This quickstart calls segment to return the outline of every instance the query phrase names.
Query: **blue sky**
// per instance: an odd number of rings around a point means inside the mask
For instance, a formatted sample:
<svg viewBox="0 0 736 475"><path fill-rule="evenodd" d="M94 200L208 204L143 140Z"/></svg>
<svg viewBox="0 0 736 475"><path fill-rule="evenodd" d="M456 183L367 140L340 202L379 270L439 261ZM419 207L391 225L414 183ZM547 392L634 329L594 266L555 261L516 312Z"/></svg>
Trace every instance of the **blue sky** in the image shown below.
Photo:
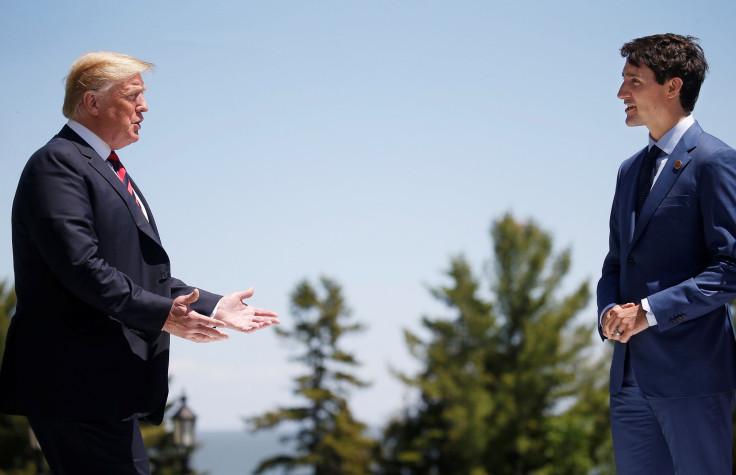
<svg viewBox="0 0 736 475"><path fill-rule="evenodd" d="M509 210L519 219L533 218L554 235L557 248L573 247L573 266L567 288L587 279L594 286L606 250L608 213L619 163L646 144L646 130L625 127L623 106L616 97L623 62L617 51L625 41L648 34L670 32L699 36L711 67L694 114L703 128L732 145L736 144L733 47L736 43L734 2L634 1L604 2L582 1L261 1L57 2L0 0L0 211L0 277L13 280L9 213L18 176L27 158L62 127L63 78L76 57L90 49L124 52L157 64L154 73L146 75L148 107L139 142L120 151L121 158L151 205L177 277L208 290L224 293L255 285L253 304L279 311L284 325L289 325L288 294L300 279L326 275L342 283L354 318L368 325L367 331L344 342L365 363L357 373L375 384L351 399L358 418L379 425L409 397L388 372L389 364L409 371L415 367L402 340L402 328L418 329L421 315L451 315L430 298L426 287L443 283L450 257L463 253L481 273L490 255L490 222ZM293 353L268 330L249 335L232 334L227 342L203 345L177 340L172 346L172 396L186 390L202 429L243 428L242 419L291 400L291 378L301 370L288 360Z"/></svg>

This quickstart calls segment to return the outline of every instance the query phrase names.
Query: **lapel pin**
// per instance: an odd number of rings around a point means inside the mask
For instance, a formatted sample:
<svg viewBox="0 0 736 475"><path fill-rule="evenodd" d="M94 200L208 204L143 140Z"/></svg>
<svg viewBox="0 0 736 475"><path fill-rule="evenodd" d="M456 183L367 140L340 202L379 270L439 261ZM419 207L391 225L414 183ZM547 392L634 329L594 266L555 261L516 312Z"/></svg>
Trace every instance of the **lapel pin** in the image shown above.
<svg viewBox="0 0 736 475"><path fill-rule="evenodd" d="M674 164L674 168L675 170L679 170L681 168L682 162L680 160L676 160Z"/></svg>

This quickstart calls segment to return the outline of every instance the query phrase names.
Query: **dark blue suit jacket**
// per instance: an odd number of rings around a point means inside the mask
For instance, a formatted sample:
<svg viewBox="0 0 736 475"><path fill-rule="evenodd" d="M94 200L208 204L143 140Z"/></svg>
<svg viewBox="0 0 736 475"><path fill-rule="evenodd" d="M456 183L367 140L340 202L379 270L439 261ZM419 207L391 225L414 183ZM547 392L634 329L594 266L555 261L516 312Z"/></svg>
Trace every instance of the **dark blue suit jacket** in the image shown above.
<svg viewBox="0 0 736 475"><path fill-rule="evenodd" d="M686 397L732 391L736 386L736 345L728 303L736 297L736 151L702 130L696 122L686 132L669 157L666 165L650 193L637 221L635 215L637 179L646 148L624 162L620 167L610 219L609 252L605 259L597 293L598 315L610 304L637 303L646 296L659 324L632 337L628 344L631 360L640 388L647 396ZM616 341L610 375L610 392L614 394L621 389L626 346Z"/></svg>
<svg viewBox="0 0 736 475"><path fill-rule="evenodd" d="M161 331L171 307L173 298L190 292L192 288L172 277L169 259L160 241L151 209L140 191L134 188L148 210L149 223L117 176L103 159L66 125L60 133L31 157L22 173L13 203L12 230L17 307L9 329L0 376L0 412L52 417L75 420L120 420L136 416L147 416L154 424L161 421L168 391L169 334ZM200 299L192 306L201 313L209 315L221 296L200 290Z"/></svg>

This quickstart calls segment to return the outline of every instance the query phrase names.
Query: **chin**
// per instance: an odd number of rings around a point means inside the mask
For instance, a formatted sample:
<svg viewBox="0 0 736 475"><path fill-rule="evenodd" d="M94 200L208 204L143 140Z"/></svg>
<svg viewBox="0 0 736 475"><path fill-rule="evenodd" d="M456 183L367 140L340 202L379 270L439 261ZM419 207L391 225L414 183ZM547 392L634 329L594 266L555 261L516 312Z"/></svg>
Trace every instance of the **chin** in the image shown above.
<svg viewBox="0 0 736 475"><path fill-rule="evenodd" d="M114 150L119 150L129 145L138 141L138 137L134 137L136 138L130 138L124 141L119 142L116 147L110 147Z"/></svg>

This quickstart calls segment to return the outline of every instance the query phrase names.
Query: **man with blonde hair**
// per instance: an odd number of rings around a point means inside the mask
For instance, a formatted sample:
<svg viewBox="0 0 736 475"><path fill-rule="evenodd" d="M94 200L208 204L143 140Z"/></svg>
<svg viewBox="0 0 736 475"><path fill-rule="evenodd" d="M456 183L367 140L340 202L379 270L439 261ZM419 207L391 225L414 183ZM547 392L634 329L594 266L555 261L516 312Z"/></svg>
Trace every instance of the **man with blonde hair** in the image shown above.
<svg viewBox="0 0 736 475"><path fill-rule="evenodd" d="M162 421L168 390L169 335L197 342L215 342L228 337L219 327L248 333L280 322L275 312L245 305L242 300L254 294L252 288L222 296L191 287L170 275L170 261L161 243L150 206L115 152L138 140L144 112L148 111L141 74L154 65L126 55L106 52L90 52L74 61L67 79L63 113L69 120L60 133L30 157L21 175L12 209L12 230L17 308L10 324L0 376L0 412L26 415L55 474L149 474L150 468L138 426L139 418L158 424Z"/></svg>

